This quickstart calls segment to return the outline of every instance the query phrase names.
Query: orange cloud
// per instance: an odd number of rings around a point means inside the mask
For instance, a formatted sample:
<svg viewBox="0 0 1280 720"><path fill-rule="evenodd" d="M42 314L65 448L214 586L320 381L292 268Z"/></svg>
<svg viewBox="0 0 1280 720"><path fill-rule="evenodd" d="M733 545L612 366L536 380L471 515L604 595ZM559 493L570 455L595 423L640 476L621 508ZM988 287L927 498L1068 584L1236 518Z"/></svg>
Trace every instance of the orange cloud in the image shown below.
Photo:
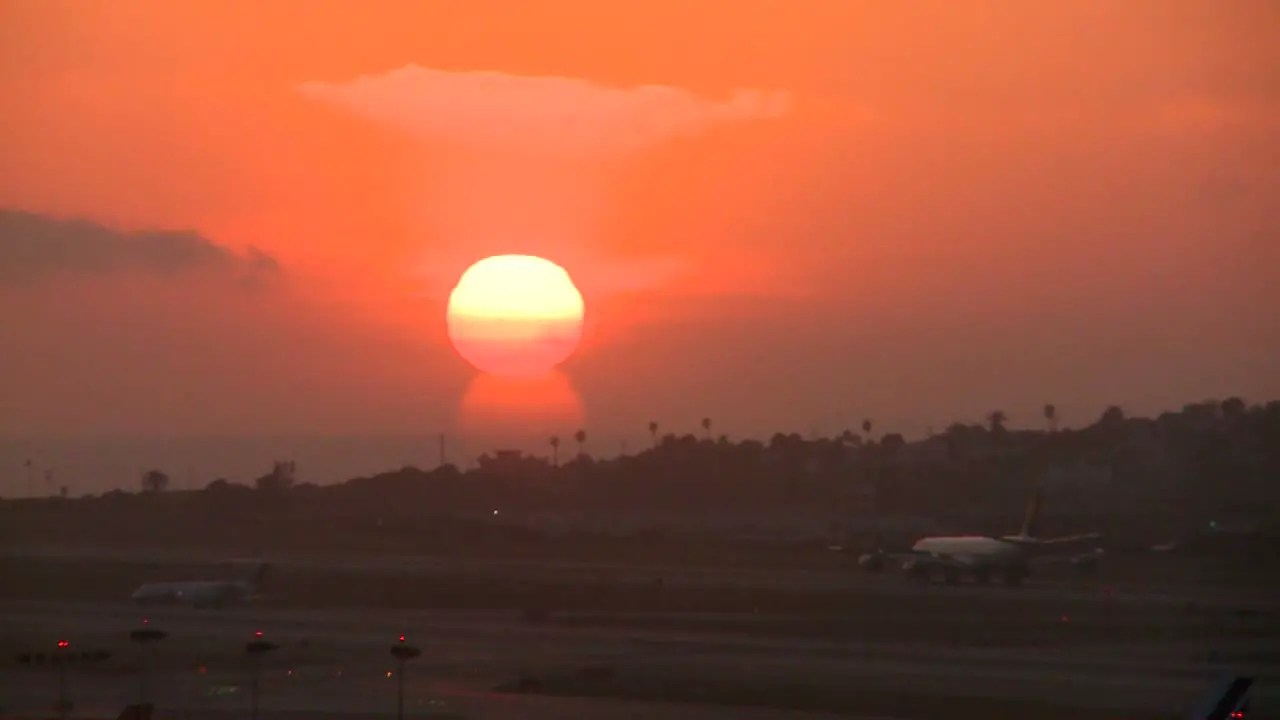
<svg viewBox="0 0 1280 720"><path fill-rule="evenodd" d="M706 100L676 87L653 85L628 88L607 87L570 77L529 77L496 72L448 72L411 65L379 75L365 75L346 83L306 82L297 88L306 96L347 107L365 116L390 123L412 134L446 138L485 151L502 150L536 154L589 156L638 149L675 136L698 133L716 125L743 120L778 117L786 113L791 100L786 93L769 93L758 90L737 90L725 101Z"/></svg>
<svg viewBox="0 0 1280 720"><path fill-rule="evenodd" d="M473 261L494 254L532 254L549 258L568 269L591 303L611 296L662 287L694 273L687 253L646 243L642 252L606 252L600 245L612 199L607 190L623 171L615 161L668 142L744 121L781 118L792 110L789 93L742 89L722 99L706 98L673 86L609 87L577 78L554 76L533 77L494 72L448 72L411 65L384 73L362 76L345 83L305 82L296 88L303 95L399 130L422 143L425 177L414 227L422 248L412 271L424 281L427 294L442 294Z"/></svg>

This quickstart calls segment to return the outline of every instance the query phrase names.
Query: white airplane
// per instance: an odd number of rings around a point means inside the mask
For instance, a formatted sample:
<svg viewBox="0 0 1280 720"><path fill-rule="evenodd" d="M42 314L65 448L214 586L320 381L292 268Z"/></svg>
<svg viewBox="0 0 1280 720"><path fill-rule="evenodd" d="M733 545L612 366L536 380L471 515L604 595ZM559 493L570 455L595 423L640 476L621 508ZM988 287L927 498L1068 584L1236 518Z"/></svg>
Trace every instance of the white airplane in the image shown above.
<svg viewBox="0 0 1280 720"><path fill-rule="evenodd" d="M268 567L267 563L260 561L246 578L239 580L156 582L143 584L132 593L131 599L137 604L169 604L190 605L197 608L222 608L232 604L244 603L257 598L260 585Z"/></svg>
<svg viewBox="0 0 1280 720"><path fill-rule="evenodd" d="M886 553L878 549L859 558L859 566L870 572L884 571L888 560L901 561L903 570L911 577L926 580L939 573L947 584L957 583L964 575L970 575L979 583L988 583L994 574L1010 585L1017 585L1030 574L1032 564L1047 561L1067 561L1084 571L1095 570L1100 550L1092 547L1081 553L1080 548L1101 538L1101 534L1093 533L1041 540L1034 535L1040 512L1041 491L1037 487L1030 501L1022 528L1018 534L997 537L981 536L945 536L926 537L917 541L908 553Z"/></svg>

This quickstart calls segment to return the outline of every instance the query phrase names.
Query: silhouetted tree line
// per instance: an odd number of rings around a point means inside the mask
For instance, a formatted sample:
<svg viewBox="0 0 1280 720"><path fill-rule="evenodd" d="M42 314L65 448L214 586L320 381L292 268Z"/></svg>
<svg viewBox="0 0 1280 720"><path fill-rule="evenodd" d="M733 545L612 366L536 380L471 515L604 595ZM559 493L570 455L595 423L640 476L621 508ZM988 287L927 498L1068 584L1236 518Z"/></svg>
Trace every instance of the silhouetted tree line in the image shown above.
<svg viewBox="0 0 1280 720"><path fill-rule="evenodd" d="M1007 413L992 410L982 423L954 423L943 432L912 443L893 431L874 437L872 419L830 438L778 432L766 441L713 436L711 418L701 420L702 435L663 433L657 420L647 423L652 446L636 454L598 460L589 453L587 432L575 432L576 456L562 462L559 437L550 437L547 457L514 452L485 453L471 471L448 464L429 471L408 467L323 488L299 480L293 461L278 461L249 487L217 478L202 491L172 492L166 473L154 469L141 475L142 494L114 491L89 502L95 506L144 511L148 503L169 502L166 522L190 528L293 518L310 521L325 517L329 527L406 524L421 528L426 519L484 518L489 524L527 516L646 514L656 526L668 517L824 515L834 520L858 516L910 515L949 518L975 531L1012 531L1033 486L1046 487L1046 519L1063 518L1112 531L1143 523L1199 523L1214 517L1276 513L1280 493L1280 401L1254 406L1234 398L1193 404L1154 418L1131 418L1119 407L1109 407L1090 426L1061 430L1055 405L1043 406L1043 430L1010 430Z"/></svg>

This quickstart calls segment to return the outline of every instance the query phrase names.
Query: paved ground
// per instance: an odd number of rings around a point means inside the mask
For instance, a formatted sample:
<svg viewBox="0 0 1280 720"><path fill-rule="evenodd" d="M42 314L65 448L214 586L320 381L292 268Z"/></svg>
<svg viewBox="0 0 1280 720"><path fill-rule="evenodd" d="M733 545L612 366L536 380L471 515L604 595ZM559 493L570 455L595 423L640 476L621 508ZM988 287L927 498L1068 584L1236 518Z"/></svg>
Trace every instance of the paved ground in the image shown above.
<svg viewBox="0 0 1280 720"><path fill-rule="evenodd" d="M726 702L835 709L844 717L947 718L1011 716L1013 709L1047 719L1125 712L1126 717L1179 716L1216 676L1229 667L1253 671L1266 682L1280 679L1280 626L1268 597L1190 586L1115 588L1110 592L1050 583L1028 588L922 588L888 579L859 577L844 589L849 618L825 619L766 612L753 614L580 612L530 624L515 609L476 611L380 607L330 607L287 592L271 604L214 611L172 608L145 611L150 624L171 633L154 654L150 686L159 705L194 718L246 712L249 670L241 646L259 630L281 646L262 666L261 705L268 712L391 713L398 676L387 649L401 632L424 647L424 656L411 664L405 681L408 710L444 718L815 718L827 716L714 704ZM78 715L112 716L138 692L138 654L125 638L144 618L141 610L121 602L69 594L63 599L36 598L0 600L0 650L8 657L69 639L75 648L109 649L114 657L94 668L77 666L68 678ZM7 667L0 675L0 703L8 717L46 713L57 690L54 670ZM348 567L335 571L334 583L380 583L380 577L358 576ZM401 558L401 570L380 565L379 574L391 579L415 566ZM537 695L495 692L520 680ZM654 705L643 700L657 697L701 702ZM553 694L606 695L616 699L546 696Z"/></svg>
<svg viewBox="0 0 1280 720"><path fill-rule="evenodd" d="M1016 602L1091 600L1105 596L1113 603L1195 604L1239 608L1263 606L1280 593L1280 589L1262 586L1275 573L1266 571L1245 574L1229 583L1201 581L1202 568L1183 571L1164 558L1107 558L1100 576L1081 576L1061 567L1043 571L1021 588L1011 589L998 585L943 588L910 582L898 573L868 575L850 566L851 560L818 556L809 567L788 566L775 568L626 566L547 561L526 562L407 556L271 556L266 595L288 597L289 604L368 605L371 598L360 597L362 588L392 587L410 595L412 602L436 603L465 584L467 591L480 593L552 583L580 588L652 586L659 581L665 588L701 591L746 591L800 593L854 593L860 598L877 597L889 599L945 593L950 597L971 598L988 596ZM137 551L108 548L9 548L0 551L0 562L13 577L11 597L38 599L64 598L68 593L88 600L122 598L141 581L232 577L245 571L223 554L156 549ZM33 565L56 577L54 583L22 574ZM315 587L342 573L352 578L341 587ZM508 587L476 587L479 580L502 580ZM386 597L372 599L380 606L390 602ZM449 581L432 587L432 581L446 577ZM482 605L463 598L459 605ZM423 580L432 591L419 592ZM1149 572L1158 563L1161 572Z"/></svg>

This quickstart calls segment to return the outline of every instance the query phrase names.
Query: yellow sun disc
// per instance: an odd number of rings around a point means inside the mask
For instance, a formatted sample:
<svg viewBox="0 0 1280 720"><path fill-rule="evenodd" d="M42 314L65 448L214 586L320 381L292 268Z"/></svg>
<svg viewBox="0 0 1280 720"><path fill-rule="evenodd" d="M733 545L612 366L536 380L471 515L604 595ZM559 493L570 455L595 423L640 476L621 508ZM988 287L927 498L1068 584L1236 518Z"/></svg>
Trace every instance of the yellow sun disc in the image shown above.
<svg viewBox="0 0 1280 720"><path fill-rule="evenodd" d="M504 255L482 259L464 272L450 295L446 318L450 340L457 352L472 365L483 372L503 376L529 376L545 374L572 355L581 338L584 304L582 296L565 270L551 261L536 256Z"/></svg>

